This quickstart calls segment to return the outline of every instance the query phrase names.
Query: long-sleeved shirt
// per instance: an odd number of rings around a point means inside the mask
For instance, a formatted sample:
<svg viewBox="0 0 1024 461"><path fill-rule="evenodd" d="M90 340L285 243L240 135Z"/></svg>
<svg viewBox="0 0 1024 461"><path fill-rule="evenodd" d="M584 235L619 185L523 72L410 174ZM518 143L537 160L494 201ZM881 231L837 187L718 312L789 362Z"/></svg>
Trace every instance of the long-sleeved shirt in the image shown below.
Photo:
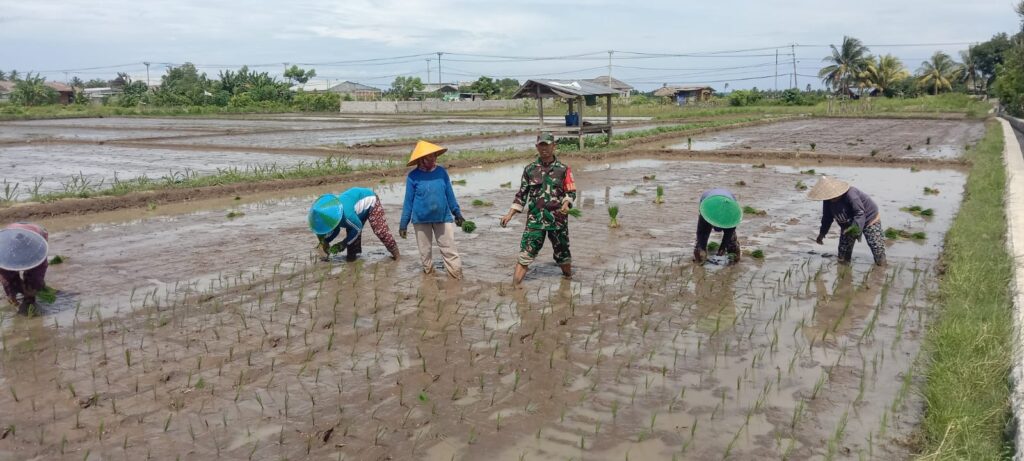
<svg viewBox="0 0 1024 461"><path fill-rule="evenodd" d="M345 238L343 242L346 246L352 244L359 236L373 206L377 205L379 199L371 188L351 188L339 195L338 198L341 203L342 214L339 226L324 239L328 244L344 230Z"/></svg>
<svg viewBox="0 0 1024 461"><path fill-rule="evenodd" d="M531 229L544 230L556 230L568 225L567 214L560 213L560 209L565 202L571 206L576 198L576 189L571 169L556 158L548 164L543 164L539 159L531 163L524 168L520 187L514 198L512 209L521 212L525 209L528 215L526 227Z"/></svg>
<svg viewBox="0 0 1024 461"><path fill-rule="evenodd" d="M824 237L830 229L833 221L839 224L842 232L855 223L862 231L878 217L878 207L868 195L854 187L850 187L848 191L836 201L828 200L823 201L823 214L818 237Z"/></svg>
<svg viewBox="0 0 1024 461"><path fill-rule="evenodd" d="M405 196L399 229L406 229L410 221L414 224L427 223L447 223L453 221L453 216L461 216L461 210L455 197L448 173L443 167L437 166L431 171L427 172L418 168L409 172L407 176Z"/></svg>
<svg viewBox="0 0 1024 461"><path fill-rule="evenodd" d="M703 250L706 249L712 230L724 232L723 238L723 242L732 242L735 238L735 228L721 229L713 226L698 214L698 221L695 248ZM705 191L700 198L700 203L706 199L713 196L725 196L731 199L736 200L735 196L729 190L722 188L718 188Z"/></svg>

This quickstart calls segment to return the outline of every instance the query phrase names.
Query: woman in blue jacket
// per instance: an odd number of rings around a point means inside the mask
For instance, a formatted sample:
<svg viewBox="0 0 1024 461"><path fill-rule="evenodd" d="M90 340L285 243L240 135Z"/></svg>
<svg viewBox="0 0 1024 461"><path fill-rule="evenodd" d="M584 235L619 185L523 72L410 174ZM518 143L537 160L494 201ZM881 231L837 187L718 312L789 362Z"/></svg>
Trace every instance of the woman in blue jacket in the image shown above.
<svg viewBox="0 0 1024 461"><path fill-rule="evenodd" d="M455 226L462 226L464 221L447 172L444 168L436 164L436 158L448 149L421 140L417 144L410 157L408 165L417 167L408 173L406 184L406 190L399 230L399 235L403 238L407 238L407 228L410 221L413 225L424 274L433 272L432 253L432 241L436 241L442 255L445 269L452 278L462 279L461 261L455 243Z"/></svg>

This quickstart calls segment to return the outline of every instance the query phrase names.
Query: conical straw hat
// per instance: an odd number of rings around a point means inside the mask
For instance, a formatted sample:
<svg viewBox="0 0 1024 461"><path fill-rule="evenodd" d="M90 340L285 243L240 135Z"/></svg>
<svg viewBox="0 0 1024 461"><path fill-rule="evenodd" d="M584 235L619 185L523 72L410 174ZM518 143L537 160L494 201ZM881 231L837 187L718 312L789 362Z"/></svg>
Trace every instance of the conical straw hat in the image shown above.
<svg viewBox="0 0 1024 461"><path fill-rule="evenodd" d="M319 197L310 208L308 216L308 224L311 230L317 235L325 235L329 234L338 226L341 221L342 214L341 203L337 196L333 194L326 194Z"/></svg>
<svg viewBox="0 0 1024 461"><path fill-rule="evenodd" d="M844 194L850 189L850 185L846 182L825 176L822 176L820 180L815 184L808 194L808 198L812 200L829 200L840 196Z"/></svg>
<svg viewBox="0 0 1024 461"><path fill-rule="evenodd" d="M447 148L442 147L426 141L419 140L412 152L407 166L413 166L416 164L417 160L425 156L436 153L437 155L441 155L447 151Z"/></svg>
<svg viewBox="0 0 1024 461"><path fill-rule="evenodd" d="M24 229L5 229L0 232L0 269L12 271L22 271L34 268L46 260L48 249L47 240L38 234Z"/></svg>
<svg viewBox="0 0 1024 461"><path fill-rule="evenodd" d="M735 228L742 221L742 210L736 201L724 195L714 195L705 199L700 203L699 210L702 217L709 223L716 228L725 229Z"/></svg>

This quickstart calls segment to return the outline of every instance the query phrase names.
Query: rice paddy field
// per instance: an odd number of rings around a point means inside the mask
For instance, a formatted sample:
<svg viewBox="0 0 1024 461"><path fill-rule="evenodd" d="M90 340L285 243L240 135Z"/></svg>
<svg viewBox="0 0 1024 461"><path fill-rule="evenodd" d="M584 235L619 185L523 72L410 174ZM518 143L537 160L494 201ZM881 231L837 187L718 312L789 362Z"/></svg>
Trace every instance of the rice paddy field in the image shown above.
<svg viewBox="0 0 1024 461"><path fill-rule="evenodd" d="M16 316L12 307L0 312L0 459L598 459L906 459L915 455L922 417L922 338L934 311L944 239L960 207L968 170L956 161L986 133L983 122L970 120L890 120L852 119L793 120L672 139L662 155L624 154L606 158L562 156L575 173L581 216L569 219L575 277L565 280L545 247L520 289L510 285L524 220L499 227L521 177L524 160L450 170L463 213L478 229L455 237L466 272L462 282L420 271L414 240L398 240L402 256L395 261L369 233L358 261L320 260L304 221L308 207L318 194L372 186L381 197L390 227L396 234L405 180L397 176L215 196L154 206L36 217L50 232L50 254L65 260L50 267L46 280L58 294L36 317ZM57 190L76 173L91 181L109 181L115 171L158 178L182 167L209 175L223 169L313 162L338 149L337 142L395 143L351 156L358 162L401 161L401 141L410 136L458 136L454 142L498 148L528 148L531 125L510 120L483 130L472 122L442 123L385 119L246 120L124 119L0 123L0 162L5 182ZM852 265L836 263L837 231L816 245L822 203L806 200L806 191L823 173L849 181L876 200L887 237L888 266L875 267L865 242L856 244ZM748 209L738 232L742 252L738 264L692 262L699 194L711 187L728 187ZM771 152L812 149L835 158L772 160ZM10 195L6 209L32 210L31 197ZM609 227L610 207L618 207L619 227ZM877 164L845 161L850 157L880 157ZM708 150L698 161L682 151ZM716 149L734 153L715 160ZM900 166L880 161L899 156Z"/></svg>

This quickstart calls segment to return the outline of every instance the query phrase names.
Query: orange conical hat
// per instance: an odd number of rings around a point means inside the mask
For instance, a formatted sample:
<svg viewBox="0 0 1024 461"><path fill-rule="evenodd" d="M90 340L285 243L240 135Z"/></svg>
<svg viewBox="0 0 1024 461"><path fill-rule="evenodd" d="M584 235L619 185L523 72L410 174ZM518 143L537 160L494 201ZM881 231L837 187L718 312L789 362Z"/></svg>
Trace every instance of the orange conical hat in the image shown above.
<svg viewBox="0 0 1024 461"><path fill-rule="evenodd" d="M436 154L440 155L446 152L447 148L442 147L432 143L423 140L419 140L412 152L407 166L413 166L416 164L417 160L425 156L436 153Z"/></svg>

